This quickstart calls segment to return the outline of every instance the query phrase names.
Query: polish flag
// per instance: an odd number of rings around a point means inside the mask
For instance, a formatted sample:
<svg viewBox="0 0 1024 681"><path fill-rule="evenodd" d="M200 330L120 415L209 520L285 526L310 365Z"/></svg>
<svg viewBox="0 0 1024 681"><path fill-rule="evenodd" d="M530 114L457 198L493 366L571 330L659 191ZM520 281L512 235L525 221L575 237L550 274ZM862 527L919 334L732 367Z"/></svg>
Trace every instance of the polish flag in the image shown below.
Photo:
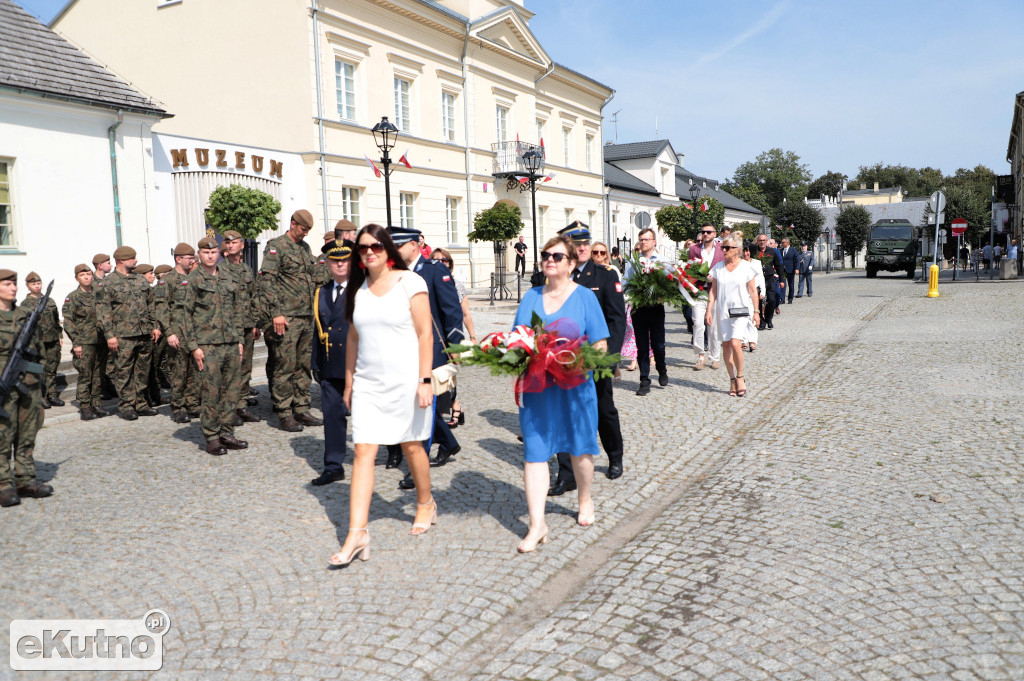
<svg viewBox="0 0 1024 681"><path fill-rule="evenodd" d="M373 171L377 178L381 178L382 173L369 158L368 156L364 156L366 162Z"/></svg>
<svg viewBox="0 0 1024 681"><path fill-rule="evenodd" d="M543 138L540 138L540 145L543 149L544 145L544 141Z"/></svg>
<svg viewBox="0 0 1024 681"><path fill-rule="evenodd" d="M542 183L550 181L554 178L556 174L555 172L552 172L543 178Z"/></svg>
<svg viewBox="0 0 1024 681"><path fill-rule="evenodd" d="M684 202L683 205L684 206L688 209L691 210L693 210L693 206L691 204Z"/></svg>
<svg viewBox="0 0 1024 681"><path fill-rule="evenodd" d="M709 203L705 200L701 207L703 212L707 212L709 209Z"/></svg>
<svg viewBox="0 0 1024 681"><path fill-rule="evenodd" d="M398 161L401 164L410 169L411 169L411 165L407 158L408 152L408 148L402 155Z"/></svg>
<svg viewBox="0 0 1024 681"><path fill-rule="evenodd" d="M519 183L524 184L528 183L530 179L527 175L523 177L519 177L518 180Z"/></svg>

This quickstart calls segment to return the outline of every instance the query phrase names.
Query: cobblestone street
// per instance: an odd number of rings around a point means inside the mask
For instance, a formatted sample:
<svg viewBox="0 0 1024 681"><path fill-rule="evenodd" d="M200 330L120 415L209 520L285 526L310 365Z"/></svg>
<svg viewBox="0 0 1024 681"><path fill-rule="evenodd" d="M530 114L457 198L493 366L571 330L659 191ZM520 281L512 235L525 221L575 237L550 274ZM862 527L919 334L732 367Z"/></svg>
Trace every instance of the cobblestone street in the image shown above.
<svg viewBox="0 0 1024 681"><path fill-rule="evenodd" d="M216 458L203 453L198 422L181 426L165 418L55 422L40 431L36 456L41 479L52 482L56 496L0 511L0 645L7 649L10 619L137 618L157 607L171 616L161 673L15 672L2 660L0 679L400 679L404 681L519 679L715 679L1006 679L1024 679L1024 504L1019 389L1023 331L1017 282L943 284L940 299L925 299L925 287L894 275L869 280L857 272L815 276L815 296L786 306L746 360L747 398L729 398L726 370L692 372L693 356L681 314L669 314L669 386L637 398L638 374L625 372L615 391L626 444L625 477L609 482L604 457L597 459L595 526L577 527L574 493L549 500L550 543L528 555L514 553L527 524L517 417L511 383L468 368L458 378L467 423L454 431L463 449L451 464L431 470L440 523L423 537L409 536L416 495L396 488L402 474L384 470L382 449L371 513L372 559L334 572L326 566L348 529L348 481L312 488L321 464L323 428L287 434L263 422L239 429L251 448ZM514 306L474 306L478 334L511 326ZM259 414L270 417L265 384Z"/></svg>

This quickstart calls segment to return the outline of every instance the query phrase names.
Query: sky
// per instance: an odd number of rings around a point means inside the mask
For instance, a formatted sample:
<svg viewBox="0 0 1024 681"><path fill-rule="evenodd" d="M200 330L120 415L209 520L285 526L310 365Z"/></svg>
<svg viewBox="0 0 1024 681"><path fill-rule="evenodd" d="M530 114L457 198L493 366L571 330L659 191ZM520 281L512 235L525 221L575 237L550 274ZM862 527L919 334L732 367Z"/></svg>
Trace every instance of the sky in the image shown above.
<svg viewBox="0 0 1024 681"><path fill-rule="evenodd" d="M1010 172L1005 158L1016 92L1024 91L1024 54L1018 37L1024 26L1024 3L1020 0L903 0L844 2L829 0L724 0L692 3L679 0L526 0L526 7L536 13L529 28L552 59L611 87L617 93L605 109L604 141L628 142L667 138L692 172L721 181L730 178L739 165L776 146L797 153L815 177L831 170L854 177L860 167L879 163L939 168L946 174L983 164L1001 175ZM30 12L47 23L67 0L18 0Z"/></svg>

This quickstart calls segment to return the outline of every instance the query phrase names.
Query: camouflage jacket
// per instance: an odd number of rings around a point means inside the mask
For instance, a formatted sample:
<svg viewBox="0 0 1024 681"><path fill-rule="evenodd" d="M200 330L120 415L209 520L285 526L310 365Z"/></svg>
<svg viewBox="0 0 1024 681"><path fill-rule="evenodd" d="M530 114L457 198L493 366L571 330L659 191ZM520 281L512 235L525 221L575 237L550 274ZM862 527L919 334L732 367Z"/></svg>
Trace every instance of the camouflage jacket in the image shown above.
<svg viewBox="0 0 1024 681"><path fill-rule="evenodd" d="M262 322L256 280L250 267L243 262L236 264L223 260L218 263L219 271L225 272L235 283L238 288L238 294L242 310L243 324L244 328L250 328L261 326Z"/></svg>
<svg viewBox="0 0 1024 681"><path fill-rule="evenodd" d="M43 313L40 318L38 329L42 342L47 343L59 342L61 338L63 331L60 324L60 318L56 304L52 298L48 298ZM21 307L25 308L28 313L35 309L42 296L37 297L31 294L29 294L22 303Z"/></svg>
<svg viewBox="0 0 1024 681"><path fill-rule="evenodd" d="M0 310L0 371L5 366L17 337L18 333L30 314L30 310L22 306L15 308L9 312ZM43 351L40 328L38 326L29 344L31 348L41 355ZM41 385L41 379L37 374L26 373L24 380L25 386Z"/></svg>
<svg viewBox="0 0 1024 681"><path fill-rule="evenodd" d="M265 318L270 320L277 316L295 317L312 316L313 270L315 262L308 244L303 241L298 243L293 242L287 233L268 242L264 254L258 280L259 293Z"/></svg>
<svg viewBox="0 0 1024 681"><path fill-rule="evenodd" d="M322 254L316 258L312 276L314 287L321 287L330 284L333 280L327 262L326 256Z"/></svg>
<svg viewBox="0 0 1024 681"><path fill-rule="evenodd" d="M135 274L124 275L115 270L105 277L97 293L98 322L106 339L149 335L157 326L152 319L149 304L149 284L143 276Z"/></svg>
<svg viewBox="0 0 1024 681"><path fill-rule="evenodd" d="M92 345L101 343L103 339L97 321L97 315L96 296L94 291L84 291L79 287L70 293L63 304L64 329L74 346Z"/></svg>
<svg viewBox="0 0 1024 681"><path fill-rule="evenodd" d="M158 293L164 301L162 305L158 305L157 311L160 316L159 322L165 336L177 335L180 340L184 341L182 315L182 309L186 296L186 291L193 273L182 275L176 269L165 274L158 287Z"/></svg>
<svg viewBox="0 0 1024 681"><path fill-rule="evenodd" d="M241 343L243 335L243 314L239 304L237 284L224 272L219 270L217 276L209 275L200 267L190 274L184 287L185 297L180 309L184 337L182 342L189 354L202 345Z"/></svg>

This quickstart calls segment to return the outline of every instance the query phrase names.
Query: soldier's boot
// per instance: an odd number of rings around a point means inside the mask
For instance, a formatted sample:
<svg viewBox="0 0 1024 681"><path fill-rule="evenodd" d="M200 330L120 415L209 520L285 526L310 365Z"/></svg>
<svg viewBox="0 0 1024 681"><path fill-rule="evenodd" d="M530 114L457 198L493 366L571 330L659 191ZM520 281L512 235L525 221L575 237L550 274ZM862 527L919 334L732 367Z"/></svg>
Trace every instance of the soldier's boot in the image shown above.
<svg viewBox="0 0 1024 681"><path fill-rule="evenodd" d="M205 446L205 451L210 454L217 456L223 455L227 453L227 450L218 437L207 442Z"/></svg>
<svg viewBox="0 0 1024 681"><path fill-rule="evenodd" d="M47 399L50 404L54 406L60 407L65 406L66 402L60 398L56 395L52 396L48 396Z"/></svg>
<svg viewBox="0 0 1024 681"><path fill-rule="evenodd" d="M80 418L84 421L93 420L99 417L89 408L81 408L80 411Z"/></svg>
<svg viewBox="0 0 1024 681"><path fill-rule="evenodd" d="M153 416L158 414L158 411L149 405L136 409L136 413L141 416Z"/></svg>
<svg viewBox="0 0 1024 681"><path fill-rule="evenodd" d="M43 397L41 403L43 408L46 409L50 409L51 405L49 401L46 397Z"/></svg>
<svg viewBox="0 0 1024 681"><path fill-rule="evenodd" d="M249 396L251 397L247 397L245 401L248 406L256 406L258 403L258 398L253 396Z"/></svg>
<svg viewBox="0 0 1024 681"><path fill-rule="evenodd" d="M17 488L17 494L22 497L33 498L44 498L53 495L53 487L47 484L37 482L33 482Z"/></svg>
<svg viewBox="0 0 1024 681"><path fill-rule="evenodd" d="M237 414L240 419L244 422L249 423L260 422L262 418L254 414L247 409L242 408L237 410Z"/></svg>
<svg viewBox="0 0 1024 681"><path fill-rule="evenodd" d="M21 501L14 487L9 485L0 491L0 507L9 507L17 505L21 503Z"/></svg>
<svg viewBox="0 0 1024 681"><path fill-rule="evenodd" d="M248 448L248 443L249 442L237 439L233 436L220 436L220 442L225 448L235 450Z"/></svg>
<svg viewBox="0 0 1024 681"><path fill-rule="evenodd" d="M176 423L189 423L191 420L190 416L184 411L176 411L172 413L171 420Z"/></svg>
<svg viewBox="0 0 1024 681"><path fill-rule="evenodd" d="M314 416L309 412L307 411L294 416L295 420L304 425L315 426L319 426L323 425L323 420Z"/></svg>
<svg viewBox="0 0 1024 681"><path fill-rule="evenodd" d="M244 424L244 422L241 417L237 412L233 412L228 423L233 427L238 427Z"/></svg>
<svg viewBox="0 0 1024 681"><path fill-rule="evenodd" d="M102 407L91 407L90 409L95 416L99 418L105 417L111 415L108 411Z"/></svg>
<svg viewBox="0 0 1024 681"><path fill-rule="evenodd" d="M287 432L301 432L303 428L302 424L297 421L295 417L281 415L279 418L279 424L281 429Z"/></svg>
<svg viewBox="0 0 1024 681"><path fill-rule="evenodd" d="M138 415L136 411L132 409L127 409L120 411L119 416L124 420L133 421L138 419Z"/></svg>

